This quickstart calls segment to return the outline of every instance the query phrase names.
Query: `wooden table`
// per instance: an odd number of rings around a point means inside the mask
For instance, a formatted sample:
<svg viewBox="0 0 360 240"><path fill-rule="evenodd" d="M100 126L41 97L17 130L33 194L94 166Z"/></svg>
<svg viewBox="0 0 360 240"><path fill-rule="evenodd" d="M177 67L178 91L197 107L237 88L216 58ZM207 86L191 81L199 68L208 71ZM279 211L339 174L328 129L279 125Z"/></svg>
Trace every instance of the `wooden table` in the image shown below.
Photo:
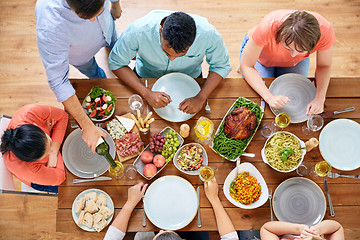
<svg viewBox="0 0 360 240"><path fill-rule="evenodd" d="M72 180L77 177L67 171L66 180L59 188L56 224L57 232L70 232L79 233L83 231L73 221L71 211L72 204L76 196L82 191L89 188L100 188L109 194L114 201L116 215L127 200L127 189L141 180L150 184L153 181L146 181L139 173L134 181L124 178L118 180L73 184ZM333 179L328 179L330 192L336 215L334 218L330 217L328 207L326 212L325 219L334 219L340 222L346 230L346 236L351 238L360 235L360 180L356 179L341 178ZM221 201L237 230L259 229L266 222L270 220L270 211L268 200L262 207L252 210L247 210L235 207L225 197L222 190L222 185L229 172L235 167L235 163L223 159L206 146L210 165L217 168L216 177L219 184L219 194ZM325 111L337 110L352 106L357 109L353 112L342 114L334 117L347 118L360 122L360 78L332 78L329 87L325 104ZM244 96L260 105L260 98L247 84L243 79L239 78L224 79L219 87L210 95L209 102L212 112L210 117L217 128L228 109L239 96ZM117 98L115 114L120 116L128 111L127 98L135 92L116 79L72 79L71 81L76 90L78 96L81 102L92 86L96 85L112 91ZM154 179L168 175L178 175L190 181L195 187L200 186L201 190L201 205L202 228L198 228L196 218L186 227L181 230L194 231L203 230L216 231L217 229L213 211L205 195L202 183L197 176L186 175L177 170L171 161ZM272 169L262 161L260 153L265 141L258 130L246 151L257 154L255 158L242 157L242 162L250 162L260 171L268 185L274 191L281 182L289 178L297 176L296 172L286 173L280 173ZM141 201L134 210L127 229L130 232L159 230L147 219L147 227L142 227L143 204ZM154 113L156 121L151 125L150 135L157 133L167 126L179 130L180 123L167 122ZM309 136L304 135L301 130L302 123L289 125L286 130L292 132L304 141L308 140ZM323 159L317 147L305 155L304 161L314 163ZM267 105L261 125L272 121L274 116ZM191 119L186 122L193 128L198 118L206 114L203 109ZM319 179L315 182L324 190L323 180ZM345 173L348 174L360 174L360 169ZM150 88L157 79L148 79ZM270 85L273 79L266 79L266 85ZM200 85L204 84L204 79L197 79ZM68 123L75 123L71 115ZM191 138L186 138L185 143L192 142ZM125 165L132 164L133 160L128 160ZM334 119L325 119L326 124ZM313 135L318 138L319 131ZM72 132L69 126L67 134ZM332 171L342 173L335 169Z"/></svg>

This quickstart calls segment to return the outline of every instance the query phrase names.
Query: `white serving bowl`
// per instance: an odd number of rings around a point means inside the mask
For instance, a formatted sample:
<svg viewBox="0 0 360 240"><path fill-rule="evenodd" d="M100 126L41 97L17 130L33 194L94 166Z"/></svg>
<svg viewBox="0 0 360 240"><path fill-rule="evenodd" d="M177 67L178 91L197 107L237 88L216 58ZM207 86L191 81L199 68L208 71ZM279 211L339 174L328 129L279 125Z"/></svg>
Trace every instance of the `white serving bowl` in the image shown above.
<svg viewBox="0 0 360 240"><path fill-rule="evenodd" d="M197 143L191 143L184 145L180 148L179 148L175 154L173 159L173 163L178 170L186 174L191 175L199 175L199 172L200 168L196 170L192 171L186 171L182 169L181 168L178 163L177 159L180 153L186 146L193 145L199 146L202 149L203 153L203 161L201 165L208 165L208 159L207 154L205 150L201 144Z"/></svg>

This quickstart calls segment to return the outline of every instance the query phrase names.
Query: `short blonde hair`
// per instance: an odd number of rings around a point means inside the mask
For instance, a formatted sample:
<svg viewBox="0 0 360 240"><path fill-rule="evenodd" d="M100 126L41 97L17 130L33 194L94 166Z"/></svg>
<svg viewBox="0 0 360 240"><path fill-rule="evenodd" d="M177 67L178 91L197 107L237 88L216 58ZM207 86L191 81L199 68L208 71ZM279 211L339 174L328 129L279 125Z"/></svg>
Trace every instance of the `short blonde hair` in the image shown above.
<svg viewBox="0 0 360 240"><path fill-rule="evenodd" d="M310 53L319 41L321 35L320 28L319 24L316 18L312 15L304 11L295 11L281 24L276 33L276 42L279 44L282 40L287 46L294 42L294 44L296 51L301 52L306 51Z"/></svg>

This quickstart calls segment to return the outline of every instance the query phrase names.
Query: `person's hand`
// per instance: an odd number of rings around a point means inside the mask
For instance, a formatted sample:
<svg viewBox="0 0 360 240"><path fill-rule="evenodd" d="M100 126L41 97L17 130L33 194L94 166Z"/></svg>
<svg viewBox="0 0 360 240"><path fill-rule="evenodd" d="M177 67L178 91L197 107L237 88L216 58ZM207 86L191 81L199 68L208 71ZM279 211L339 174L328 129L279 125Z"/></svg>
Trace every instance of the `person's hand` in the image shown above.
<svg viewBox="0 0 360 240"><path fill-rule="evenodd" d="M47 167L56 167L57 163L57 153L53 152L50 152L48 156L49 156L49 159L47 163Z"/></svg>
<svg viewBox="0 0 360 240"><path fill-rule="evenodd" d="M91 151L95 153L96 151L96 147L98 140L101 136L105 138L106 138L106 134L93 124L82 129L82 137L83 139L91 149Z"/></svg>
<svg viewBox="0 0 360 240"><path fill-rule="evenodd" d="M268 105L273 108L278 109L284 107L288 102L289 104L290 100L288 97L280 95L276 95L278 96L273 96L267 100Z"/></svg>
<svg viewBox="0 0 360 240"><path fill-rule="evenodd" d="M151 92L148 98L146 99L150 105L154 108L161 108L166 106L172 101L169 95L163 92Z"/></svg>
<svg viewBox="0 0 360 240"><path fill-rule="evenodd" d="M113 20L119 19L121 17L122 11L120 4L120 0L119 1L113 2L112 1L110 12L113 18Z"/></svg>
<svg viewBox="0 0 360 240"><path fill-rule="evenodd" d="M57 122L53 119L50 120L52 121L46 120L45 122L49 130L50 133L50 135L53 128L56 123Z"/></svg>
<svg viewBox="0 0 360 240"><path fill-rule="evenodd" d="M324 109L324 105L325 99L318 99L316 98L308 104L306 114L309 116L313 114L317 114L322 113Z"/></svg>
<svg viewBox="0 0 360 240"><path fill-rule="evenodd" d="M216 181L216 180L215 176L211 181L204 182L204 188L205 194L208 199L210 202L211 203L218 199L219 199L218 194L218 185Z"/></svg>
<svg viewBox="0 0 360 240"><path fill-rule="evenodd" d="M179 110L189 114L194 114L200 111L203 106L203 105L205 101L202 101L198 98L200 97L195 96L195 97L188 98L183 100L179 105Z"/></svg>
<svg viewBox="0 0 360 240"><path fill-rule="evenodd" d="M148 185L149 184L144 184L143 182L139 182L139 183L133 186L128 189L128 198L127 203L131 205L131 207L135 208L135 207L141 199L143 196L145 192Z"/></svg>
<svg viewBox="0 0 360 240"><path fill-rule="evenodd" d="M311 240L313 236L320 237L318 230L314 227L310 227L306 226L302 231L300 235L301 239L307 240Z"/></svg>

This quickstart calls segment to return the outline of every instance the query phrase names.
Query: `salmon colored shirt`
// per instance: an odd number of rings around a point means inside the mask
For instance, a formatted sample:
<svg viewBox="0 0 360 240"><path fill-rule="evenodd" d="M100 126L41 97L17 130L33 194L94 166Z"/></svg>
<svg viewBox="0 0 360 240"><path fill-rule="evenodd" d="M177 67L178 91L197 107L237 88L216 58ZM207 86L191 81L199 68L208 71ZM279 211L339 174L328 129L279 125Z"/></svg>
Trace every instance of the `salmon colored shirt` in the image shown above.
<svg viewBox="0 0 360 240"><path fill-rule="evenodd" d="M59 150L58 154L58 158L56 167L46 167L49 157L48 156L34 162L26 162L18 159L10 150L3 155L4 162L10 172L14 175L21 181L29 186L33 183L44 185L60 185L65 179L65 173L63 159ZM28 124L35 124L51 137L52 141L62 143L68 122L68 115L64 110L49 106L45 106L30 104L32 105L26 105L19 109L15 115L14 115L9 124L8 129L12 128L13 129L21 125ZM47 120L51 122L52 118L56 121L51 134L47 126L46 121Z"/></svg>
<svg viewBox="0 0 360 240"><path fill-rule="evenodd" d="M283 46L281 41L278 45L276 42L276 31L289 15L290 15L297 10L278 10L272 12L265 16L257 26L249 31L248 35L258 46L263 48L258 60L263 65L267 67L292 67L304 59L310 55L308 54L301 54L294 57L291 57L290 51ZM320 50L329 50L336 41L334 32L330 23L318 13L307 11L316 18L320 26L321 36L318 42L311 53Z"/></svg>

